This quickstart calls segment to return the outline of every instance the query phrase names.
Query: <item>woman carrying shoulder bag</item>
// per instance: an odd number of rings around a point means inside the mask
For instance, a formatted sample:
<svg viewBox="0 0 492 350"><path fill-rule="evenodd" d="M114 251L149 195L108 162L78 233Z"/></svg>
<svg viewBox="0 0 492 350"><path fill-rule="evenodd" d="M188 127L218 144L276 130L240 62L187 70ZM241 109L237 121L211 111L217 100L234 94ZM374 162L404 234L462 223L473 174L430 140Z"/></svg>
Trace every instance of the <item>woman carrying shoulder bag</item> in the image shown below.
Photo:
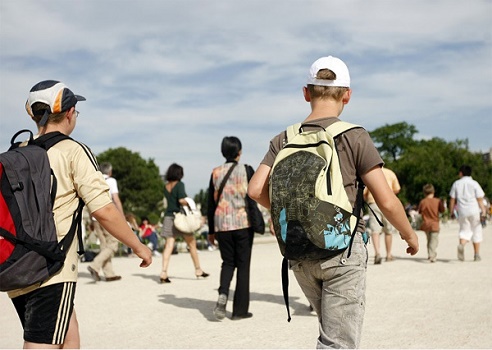
<svg viewBox="0 0 492 350"><path fill-rule="evenodd" d="M166 182L164 190L164 194L168 204L165 214L163 224L162 235L166 240L162 260L162 270L160 276L160 283L170 283L171 281L168 276L168 270L170 258L173 250L176 237L182 236L189 247L189 251L195 268L195 274L197 278L203 277L204 279L210 275L201 269L196 245L196 240L193 233L184 233L178 230L174 224L174 213L179 212L181 206L185 206L189 203L184 199L187 197L184 184L181 180L184 175L183 168L179 165L174 163L169 166L165 176Z"/></svg>
<svg viewBox="0 0 492 350"><path fill-rule="evenodd" d="M210 242L217 239L222 260L218 301L213 311L216 318L221 321L225 316L230 284L236 269L236 284L233 303L232 320L238 320L254 316L249 312L250 290L250 264L254 233L249 222L245 198L247 194L248 182L248 172L255 172L251 167L238 164L242 150L241 141L236 137L232 136L223 138L221 147L222 155L227 159L225 163L213 169L210 181L208 195L209 200L208 205L209 237Z"/></svg>

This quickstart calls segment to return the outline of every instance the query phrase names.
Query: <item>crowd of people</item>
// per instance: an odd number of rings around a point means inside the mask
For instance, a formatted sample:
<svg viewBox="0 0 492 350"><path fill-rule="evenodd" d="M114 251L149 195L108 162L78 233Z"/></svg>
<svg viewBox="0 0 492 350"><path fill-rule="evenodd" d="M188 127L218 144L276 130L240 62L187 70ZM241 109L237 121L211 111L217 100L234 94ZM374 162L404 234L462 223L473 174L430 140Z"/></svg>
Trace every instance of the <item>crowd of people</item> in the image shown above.
<svg viewBox="0 0 492 350"><path fill-rule="evenodd" d="M436 262L440 224L440 215L444 210L444 202L434 197L435 189L431 183L423 186L423 198L415 210L422 218L420 227L412 227L402 204L397 196L401 186L395 173L386 167L366 130L354 127L335 140L340 160L343 181L351 204L355 205L359 178L367 186L363 197L370 207L368 227L359 213L360 218L349 249L334 252L322 259L289 260L289 265L309 303L318 316L319 326L318 348L355 348L359 346L364 315L367 257L365 233L370 232L375 252L374 264L381 265L380 235L384 234L387 262L393 261L392 238L397 233L407 242L407 254L414 255L419 251L419 243L414 228L424 231L427 239L427 254L430 262ZM86 204L99 241L100 251L87 268L95 281L117 281L122 278L113 269L112 260L121 241L127 248L127 253L142 258L141 267L150 266L153 256L162 258L162 267L158 281L163 284L170 284L170 262L177 239L182 239L187 245L196 278L210 278L200 264L195 233L180 231L175 224L175 213L188 204L183 167L173 162L166 171L164 194L167 203L161 227L150 224L148 217L137 218L130 213L124 213L117 182L112 176L112 166L108 163L97 164L96 159L85 145L71 140L61 141L47 153L57 176L65 187L57 192L54 214L59 236L63 237L67 219L80 197ZM208 211L199 234L206 232L209 250L219 249L222 262L218 282L217 303L211 312L218 321L225 318L228 301L232 298L232 321L254 317L250 310L250 266L254 235L245 200L247 195L267 209L271 207L269 179L276 156L288 141L286 131L273 136L268 150L256 171L250 166L240 163L242 152L241 140L233 136L224 137L221 144L221 152L226 161L212 168L208 192ZM73 303L77 278L77 245L74 240L62 271L43 284L9 292L24 329L24 347L52 346L78 348L81 342ZM351 99L350 74L343 60L330 56L321 58L311 65L303 96L312 109L303 122L307 128L326 128L336 122ZM75 128L77 117L76 104L86 99L75 94L62 83L55 81L42 81L31 89L26 107L40 135L55 131L70 135ZM450 190L449 210L459 222L458 260L464 261L466 243L472 242L475 261L479 261L483 219L487 212L482 187L471 177L472 169L466 164L459 169L459 177ZM235 273L236 281L234 296L230 297L230 285ZM282 221L280 234L289 225Z"/></svg>

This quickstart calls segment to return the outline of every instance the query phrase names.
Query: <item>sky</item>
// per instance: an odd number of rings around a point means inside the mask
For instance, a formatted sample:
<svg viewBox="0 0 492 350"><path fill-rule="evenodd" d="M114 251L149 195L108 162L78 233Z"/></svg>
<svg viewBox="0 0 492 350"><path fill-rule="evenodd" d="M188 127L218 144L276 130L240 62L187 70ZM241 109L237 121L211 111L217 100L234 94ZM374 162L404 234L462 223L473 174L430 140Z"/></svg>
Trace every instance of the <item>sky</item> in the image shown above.
<svg viewBox="0 0 492 350"><path fill-rule="evenodd" d="M310 65L320 57L331 55L346 61L351 75L352 98L340 118L363 126L370 131L385 125L406 122L418 130L417 139L441 138L449 142L467 139L472 152L488 152L492 145L492 1L433 0L320 0L250 0L246 1L190 0L0 0L0 150L6 150L14 133L22 128L36 129L24 109L29 89L38 82L47 79L63 81L74 93L86 96L87 101L77 103L79 115L72 137L88 145L96 155L111 148L125 147L147 160L153 159L163 175L172 162L183 165L186 189L190 197L207 188L211 170L225 161L219 147L224 136L237 136L244 146L241 161L257 168L268 149L270 140L289 125L304 120L311 110L302 95Z"/></svg>

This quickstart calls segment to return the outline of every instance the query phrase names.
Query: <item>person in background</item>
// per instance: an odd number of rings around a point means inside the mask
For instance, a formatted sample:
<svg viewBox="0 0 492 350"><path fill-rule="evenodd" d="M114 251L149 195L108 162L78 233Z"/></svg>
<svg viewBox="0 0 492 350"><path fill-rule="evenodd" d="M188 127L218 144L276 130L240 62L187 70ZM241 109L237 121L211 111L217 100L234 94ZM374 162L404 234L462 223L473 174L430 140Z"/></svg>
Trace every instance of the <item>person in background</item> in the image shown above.
<svg viewBox="0 0 492 350"><path fill-rule="evenodd" d="M459 175L460 179L456 180L453 184L450 191L450 209L453 219L457 211L459 224L459 232L458 259L464 262L464 249L466 244L472 240L474 251L474 261L481 261L480 252L480 244L483 240L481 220L481 216L486 216L486 210L483 201L485 194L479 183L472 178L472 168L467 165L462 165L459 170Z"/></svg>
<svg viewBox="0 0 492 350"><path fill-rule="evenodd" d="M160 276L160 283L172 283L168 276L168 269L170 260L174 247L176 237L182 236L189 248L190 255L192 259L195 269L195 275L197 279L201 277L205 278L210 275L203 271L200 266L196 243L196 239L193 233L189 234L179 231L174 224L174 213L180 211L180 206L187 206L185 187L184 183L181 181L184 175L183 167L173 162L168 168L165 176L166 182L164 190L164 194L168 204L164 216L162 235L166 240L163 252L162 269Z"/></svg>
<svg viewBox="0 0 492 350"><path fill-rule="evenodd" d="M139 226L140 232L140 238L143 240L148 240L149 242L149 247L152 251L154 256L161 256L161 255L158 251L158 237L154 226L150 224L148 217L145 216L141 218L141 225Z"/></svg>
<svg viewBox="0 0 492 350"><path fill-rule="evenodd" d="M122 277L114 272L112 261L114 254L118 251L119 243L117 239L97 221L94 222L96 233L100 242L100 251L87 268L95 282L102 280L99 274L101 268L107 282L120 280ZM108 161L100 164L100 169L110 189L110 194L113 202L118 209L122 214L124 213L122 204L119 195L117 180L112 175L112 166Z"/></svg>
<svg viewBox="0 0 492 350"><path fill-rule="evenodd" d="M237 137L232 136L222 138L221 151L225 159L225 163L213 169L209 183L208 198L208 216L210 241L217 240L222 260L218 300L213 312L218 321L226 317L226 306L229 295L230 284L236 271L236 284L233 302L232 320L238 320L254 316L249 310L250 294L250 265L254 234L247 215L245 198L247 194L248 182L254 172L251 167L238 163L242 153L242 146L240 141Z"/></svg>
<svg viewBox="0 0 492 350"><path fill-rule="evenodd" d="M438 235L440 230L440 221L439 214L444 212L445 209L443 203L439 198L434 198L435 190L433 184L427 184L423 186L423 191L425 198L421 200L418 207L418 211L422 217L422 222L419 229L425 232L427 239L428 260L433 263L437 258Z"/></svg>
<svg viewBox="0 0 492 350"><path fill-rule="evenodd" d="M371 210L369 210L369 224L371 232L371 236L375 252L374 264L381 264L382 260L380 252L380 236L383 232L385 236L386 260L388 262L395 260L392 254L392 235L396 232L395 229L391 223L384 215L378 206L370 190L366 187L364 191L364 199L369 206ZM389 186L395 195L398 194L401 188L396 174L390 169L383 167L381 169ZM381 226L378 220L384 225Z"/></svg>

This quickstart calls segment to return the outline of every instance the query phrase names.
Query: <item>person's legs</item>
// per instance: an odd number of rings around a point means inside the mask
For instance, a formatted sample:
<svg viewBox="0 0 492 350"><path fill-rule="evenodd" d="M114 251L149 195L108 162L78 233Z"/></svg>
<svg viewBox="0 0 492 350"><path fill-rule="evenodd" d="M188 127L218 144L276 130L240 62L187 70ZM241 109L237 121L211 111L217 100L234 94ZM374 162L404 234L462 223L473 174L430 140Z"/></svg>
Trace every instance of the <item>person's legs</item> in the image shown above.
<svg viewBox="0 0 492 350"><path fill-rule="evenodd" d="M233 233L231 232L217 232L215 236L219 245L219 249L221 256L222 262L220 276L220 283L218 291L219 294L218 299L213 311L214 315L218 320L222 320L226 314L226 307L230 288L230 284L234 274L235 266L234 256L235 244L232 237Z"/></svg>
<svg viewBox="0 0 492 350"><path fill-rule="evenodd" d="M106 238L103 232L102 226L95 220L94 225L95 232L99 240L99 248L100 248L99 252L95 257L88 267L89 271L93 270L98 274L100 271L105 261L107 260L111 253L110 249L106 249ZM98 276L97 276L96 280L98 280Z"/></svg>
<svg viewBox="0 0 492 350"><path fill-rule="evenodd" d="M392 251L392 233L385 233L385 238L386 256L386 261L391 261L393 260Z"/></svg>
<svg viewBox="0 0 492 350"><path fill-rule="evenodd" d="M233 316L242 316L247 314L249 309L250 293L250 267L252 248L254 233L251 229L245 229L234 232L233 236L235 241L235 264L237 268L236 277L236 285L233 302Z"/></svg>
<svg viewBox="0 0 492 350"><path fill-rule="evenodd" d="M79 349L80 347L80 338L78 321L77 320L75 310L74 310L70 319L70 321L68 330L63 347L65 349Z"/></svg>
<svg viewBox="0 0 492 350"><path fill-rule="evenodd" d="M323 281L322 298L322 318L320 338L318 342L318 347L323 348L334 346L345 348L358 348L361 340L362 327L365 310L366 272L367 264L367 250L359 233L354 240L351 257L346 259L347 252L346 250L342 256L338 267L329 268L330 271L324 271L328 277Z"/></svg>
<svg viewBox="0 0 492 350"><path fill-rule="evenodd" d="M372 233L371 236L372 243L374 248L375 256L374 260L374 264L381 264L382 260L382 258L380 252L380 240L381 232L376 232L378 233Z"/></svg>
<svg viewBox="0 0 492 350"><path fill-rule="evenodd" d="M431 232L425 232L427 243L428 260L431 260L430 243L431 237Z"/></svg>
<svg viewBox="0 0 492 350"><path fill-rule="evenodd" d="M428 255L431 262L435 262L436 260L437 254L436 249L437 251L438 241L438 232L428 232L430 233L426 233L428 241Z"/></svg>
<svg viewBox="0 0 492 350"><path fill-rule="evenodd" d="M164 248L162 256L162 270L160 275L161 281L163 280L167 280L168 282L168 268L170 260L174 246L175 241L174 237L166 237L165 245Z"/></svg>
<svg viewBox="0 0 492 350"><path fill-rule="evenodd" d="M382 217L382 222L384 226L383 228L383 232L385 236L386 259L386 261L393 261L394 259L393 255L392 254L392 246L393 234L396 233L396 230L389 221L383 215Z"/></svg>
<svg viewBox="0 0 492 350"><path fill-rule="evenodd" d="M152 245L154 247L152 248L153 252L157 252L158 248L158 238L156 233L154 232L152 232L150 236L146 237Z"/></svg>
<svg viewBox="0 0 492 350"><path fill-rule="evenodd" d="M200 263L198 255L195 236L192 234L186 234L188 235L183 235L183 237L189 248L189 252L193 262L195 269L195 275L198 277L202 276L204 273L200 266Z"/></svg>
<svg viewBox="0 0 492 350"><path fill-rule="evenodd" d="M474 253L474 261L481 261L480 252L480 243L482 242L483 238L483 233L482 231L483 227L481 223L480 216L478 215L470 219L472 231L473 232L472 237L471 239L473 243Z"/></svg>
<svg viewBox="0 0 492 350"><path fill-rule="evenodd" d="M229 295L230 284L233 277L236 266L235 263L235 243L233 239L233 232L216 232L216 238L219 244L219 249L222 261L221 267L220 280L220 285L218 290L219 294Z"/></svg>
<svg viewBox="0 0 492 350"><path fill-rule="evenodd" d="M160 283L167 283L171 282L168 277L168 268L171 256L174 250L175 240L173 232L174 226L174 217L169 216L165 216L163 222L162 235L165 239L165 244L163 249L162 258L162 269L160 275Z"/></svg>
<svg viewBox="0 0 492 350"><path fill-rule="evenodd" d="M118 248L118 241L112 236L97 222L95 222L95 226L98 237L100 241L100 251L91 263L90 263L88 268L92 275L94 270L97 274L102 269L105 276L108 277L113 277L116 275L112 267L111 259ZM98 281L98 275L94 278Z"/></svg>
<svg viewBox="0 0 492 350"><path fill-rule="evenodd" d="M383 219L382 213L376 203L370 203L369 206L371 210L369 210L369 228L371 233L371 237L375 253L375 257L374 264L381 264L382 259L380 252L380 234L382 233L382 229L378 221L382 221Z"/></svg>
<svg viewBox="0 0 492 350"><path fill-rule="evenodd" d="M116 276L116 272L115 274L112 263L112 259L117 251L118 251L119 241L115 238L108 232L104 229L104 233L106 245L105 249L107 257L105 261L104 261L102 265L102 269L103 273L106 278L111 278Z"/></svg>
<svg viewBox="0 0 492 350"><path fill-rule="evenodd" d="M480 243L473 243L474 251L474 260L477 261L481 261L480 252Z"/></svg>
<svg viewBox="0 0 492 350"><path fill-rule="evenodd" d="M458 218L460 228L459 229L459 237L458 254L458 260L463 261L464 261L464 248L466 244L467 243L471 240L473 235L472 226L470 221L470 217L466 217L463 215L459 215Z"/></svg>
<svg viewBox="0 0 492 350"><path fill-rule="evenodd" d="M351 257L347 258L348 249L341 255L336 256L323 262L317 261L310 261L294 262L292 268L302 290L318 315L320 335L318 339L317 348L355 348L359 346L365 309L365 299L367 256L367 250L359 233L354 240Z"/></svg>

